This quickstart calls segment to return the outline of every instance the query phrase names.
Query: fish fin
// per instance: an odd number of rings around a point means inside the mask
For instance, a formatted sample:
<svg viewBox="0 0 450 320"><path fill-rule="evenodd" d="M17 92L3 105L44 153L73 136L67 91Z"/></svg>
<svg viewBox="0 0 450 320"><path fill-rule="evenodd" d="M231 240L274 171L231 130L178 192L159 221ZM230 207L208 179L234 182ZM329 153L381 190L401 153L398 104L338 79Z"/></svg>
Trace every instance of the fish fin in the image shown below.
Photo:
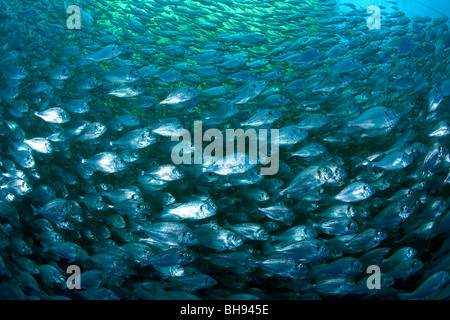
<svg viewBox="0 0 450 320"><path fill-rule="evenodd" d="M431 253L431 261L434 261L445 253L447 252L447 251L445 252L441 252Z"/></svg>
<svg viewBox="0 0 450 320"><path fill-rule="evenodd" d="M287 189L282 189L284 190L277 190L273 193L271 198L270 201L276 201L284 195L284 191Z"/></svg>
<svg viewBox="0 0 450 320"><path fill-rule="evenodd" d="M32 205L31 206L33 211L33 215L35 216L40 214L40 210L36 208Z"/></svg>
<svg viewBox="0 0 450 320"><path fill-rule="evenodd" d="M224 227L228 229L232 228L232 224L231 226L225 218L224 223Z"/></svg>
<svg viewBox="0 0 450 320"><path fill-rule="evenodd" d="M307 220L307 225L311 227L316 227L317 225L314 221L309 218Z"/></svg>
<svg viewBox="0 0 450 320"><path fill-rule="evenodd" d="M398 293L397 295L399 299L403 300L407 300L409 297L409 293Z"/></svg>
<svg viewBox="0 0 450 320"><path fill-rule="evenodd" d="M140 231L140 227L141 227L139 224L134 221L130 220L129 223L130 231L132 232L136 232Z"/></svg>
<svg viewBox="0 0 450 320"><path fill-rule="evenodd" d="M275 249L271 244L267 243L263 243L262 248L263 254L266 255L276 254L277 253Z"/></svg>
<svg viewBox="0 0 450 320"><path fill-rule="evenodd" d="M279 235L272 235L270 236L270 240L273 244L274 242L276 243L281 242L280 237Z"/></svg>

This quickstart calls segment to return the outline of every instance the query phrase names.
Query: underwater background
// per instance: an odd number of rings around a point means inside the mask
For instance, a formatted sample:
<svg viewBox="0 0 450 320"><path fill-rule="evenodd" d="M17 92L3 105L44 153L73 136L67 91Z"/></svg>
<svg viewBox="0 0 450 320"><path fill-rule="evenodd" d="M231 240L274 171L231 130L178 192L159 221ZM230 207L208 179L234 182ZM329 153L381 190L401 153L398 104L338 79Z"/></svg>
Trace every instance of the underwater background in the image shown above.
<svg viewBox="0 0 450 320"><path fill-rule="evenodd" d="M176 300L257 299L446 299L450 298L449 124L450 100L450 37L449 24L450 6L447 1L218 0L186 1L165 0L13 1L0 0L0 111L0 299L64 299L87 300L110 299ZM212 141L235 142L226 137L227 128L257 133L259 163L249 163L250 135L243 151L232 149L240 162L203 154L200 164L192 161L199 147L195 123L202 123L202 133L213 128L199 143L203 152ZM263 174L261 169L272 165L276 174ZM173 161L183 153L188 160L180 164ZM271 157L261 149L265 144Z"/></svg>

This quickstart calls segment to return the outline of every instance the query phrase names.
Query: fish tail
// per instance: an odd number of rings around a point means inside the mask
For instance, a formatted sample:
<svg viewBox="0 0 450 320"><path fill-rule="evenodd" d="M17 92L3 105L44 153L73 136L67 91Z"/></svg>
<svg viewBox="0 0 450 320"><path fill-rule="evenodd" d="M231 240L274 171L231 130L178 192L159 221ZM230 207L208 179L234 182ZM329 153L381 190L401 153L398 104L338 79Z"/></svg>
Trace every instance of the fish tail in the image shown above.
<svg viewBox="0 0 450 320"><path fill-rule="evenodd" d="M275 254L276 252L275 248L270 244L268 243L264 243L262 246L262 251L264 255L268 255Z"/></svg>
<svg viewBox="0 0 450 320"><path fill-rule="evenodd" d="M43 243L42 246L43 248L42 252L48 252L49 250L49 246L47 244Z"/></svg>
<svg viewBox="0 0 450 320"><path fill-rule="evenodd" d="M228 222L227 220L224 220L224 226L225 228L229 228L232 227Z"/></svg>
<svg viewBox="0 0 450 320"><path fill-rule="evenodd" d="M271 198L270 201L275 201L282 197L285 193L284 191L287 189L282 189L284 190L278 190L273 193Z"/></svg>
<svg viewBox="0 0 450 320"><path fill-rule="evenodd" d="M408 294L410 293L399 293L398 296L399 299L406 300L408 299L410 295Z"/></svg>
<svg viewBox="0 0 450 320"><path fill-rule="evenodd" d="M136 232L140 231L140 227L141 227L139 224L134 221L129 221L129 225L131 233L132 232Z"/></svg>
<svg viewBox="0 0 450 320"><path fill-rule="evenodd" d="M31 206L33 211L33 215L35 216L40 214L40 213L39 209L35 208L32 204Z"/></svg>
<svg viewBox="0 0 450 320"><path fill-rule="evenodd" d="M314 228L314 227L318 226L317 225L314 221L309 218L307 220L307 225Z"/></svg>

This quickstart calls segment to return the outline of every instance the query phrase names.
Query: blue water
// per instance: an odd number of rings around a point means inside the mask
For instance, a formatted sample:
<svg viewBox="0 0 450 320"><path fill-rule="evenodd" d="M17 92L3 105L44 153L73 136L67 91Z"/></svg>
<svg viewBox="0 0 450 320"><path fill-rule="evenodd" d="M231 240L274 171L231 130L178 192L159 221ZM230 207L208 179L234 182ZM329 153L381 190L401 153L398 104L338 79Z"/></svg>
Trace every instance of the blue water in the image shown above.
<svg viewBox="0 0 450 320"><path fill-rule="evenodd" d="M450 34L449 27L450 7L447 1L302 1L210 0L194 1L132 1L88 0L75 3L45 0L12 2L0 0L0 80L1 189L0 194L0 298L5 299L168 299L449 299L449 179ZM218 141L226 142L226 129L254 130L259 162L255 163L220 162L218 148L210 158L204 153L211 141L195 132L196 121ZM270 154L276 174L264 174L262 160ZM183 147L189 161L174 162L173 149ZM68 282L73 269L82 272L72 286ZM251 137L241 145L247 155L252 145ZM203 158L193 152L197 145ZM261 137L265 129L271 136Z"/></svg>

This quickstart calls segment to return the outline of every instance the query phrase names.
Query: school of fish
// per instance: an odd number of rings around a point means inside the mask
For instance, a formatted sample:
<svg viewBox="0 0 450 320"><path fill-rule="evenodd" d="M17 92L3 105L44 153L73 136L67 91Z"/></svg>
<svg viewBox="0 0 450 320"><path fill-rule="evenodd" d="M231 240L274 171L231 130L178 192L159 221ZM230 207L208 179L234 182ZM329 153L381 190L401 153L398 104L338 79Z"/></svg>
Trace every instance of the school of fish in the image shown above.
<svg viewBox="0 0 450 320"><path fill-rule="evenodd" d="M159 0L137 1L83 0L76 3L47 0L0 1L1 50L0 55L0 170L0 299L206 299L440 299L450 299L450 212L449 208L450 158L450 35L448 18L408 17L392 2L381 9L381 29L369 29L366 22L370 15L348 3L345 15L338 12L334 0L191 0ZM201 121L204 129L279 129L279 171L274 175L261 175L261 164L236 165L232 162L174 165L170 152L177 143L170 139L185 128L191 132L195 121ZM81 29L71 29L66 22L73 12L66 11L71 4L81 7ZM81 289L68 289L69 265L79 267ZM368 287L369 266L379 267L380 288Z"/></svg>

